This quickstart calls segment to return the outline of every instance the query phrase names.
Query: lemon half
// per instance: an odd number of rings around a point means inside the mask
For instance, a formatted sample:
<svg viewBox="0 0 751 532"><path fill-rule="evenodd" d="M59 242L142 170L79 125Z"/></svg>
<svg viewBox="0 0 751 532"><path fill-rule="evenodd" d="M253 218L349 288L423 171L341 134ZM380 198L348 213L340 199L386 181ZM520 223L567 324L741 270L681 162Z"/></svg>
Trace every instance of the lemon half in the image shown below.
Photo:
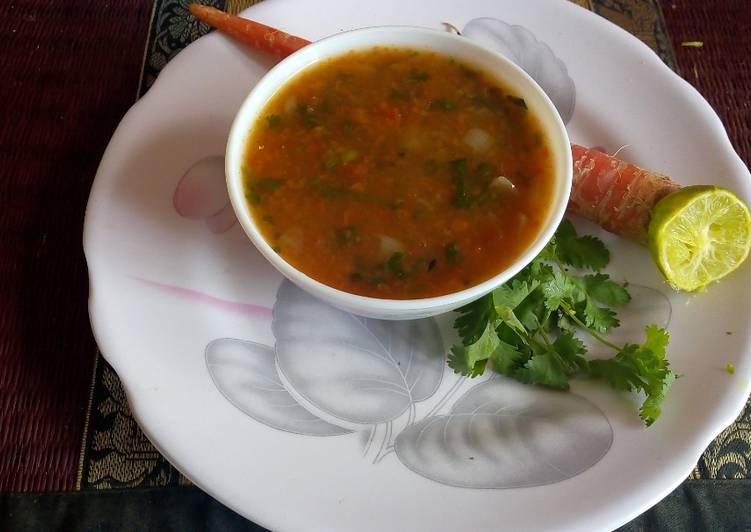
<svg viewBox="0 0 751 532"><path fill-rule="evenodd" d="M658 202L653 211L648 232L649 247L656 262L669 284L677 290L696 291L704 289L707 285L724 277L739 267L748 255L751 247L751 215L744 201L731 191L715 186L688 186L670 194Z"/></svg>

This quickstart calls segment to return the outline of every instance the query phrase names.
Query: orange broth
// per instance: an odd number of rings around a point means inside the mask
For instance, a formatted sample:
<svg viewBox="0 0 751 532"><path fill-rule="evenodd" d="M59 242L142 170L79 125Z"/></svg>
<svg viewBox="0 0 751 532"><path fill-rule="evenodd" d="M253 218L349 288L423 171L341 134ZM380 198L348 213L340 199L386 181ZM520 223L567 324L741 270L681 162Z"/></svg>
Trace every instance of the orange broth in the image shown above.
<svg viewBox="0 0 751 532"><path fill-rule="evenodd" d="M308 68L281 88L267 104L250 133L243 171L246 194L254 219L268 243L291 265L322 283L355 294L382 298L407 299L444 295L477 284L499 273L523 253L537 236L550 208L554 178L551 152L541 127L524 102L493 77L445 55L402 48L381 47L348 53Z"/></svg>

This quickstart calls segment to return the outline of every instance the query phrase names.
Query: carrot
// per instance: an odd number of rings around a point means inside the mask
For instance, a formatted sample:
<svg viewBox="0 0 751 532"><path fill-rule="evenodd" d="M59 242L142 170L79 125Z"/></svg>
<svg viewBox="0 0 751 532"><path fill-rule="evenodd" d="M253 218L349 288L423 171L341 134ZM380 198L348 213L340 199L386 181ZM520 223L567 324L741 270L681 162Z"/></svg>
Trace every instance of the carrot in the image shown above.
<svg viewBox="0 0 751 532"><path fill-rule="evenodd" d="M574 165L572 189L567 212L579 215L618 235L645 242L652 210L657 202L666 195L679 189L679 185L664 175L641 168L596 150L572 144ZM251 47L271 53L281 59L307 45L309 41L253 21L230 15L212 7L191 4L187 7L196 18Z"/></svg>
<svg viewBox="0 0 751 532"><path fill-rule="evenodd" d="M645 242L652 211L657 202L670 193L680 189L679 185L663 174L643 169L599 151L572 144L572 150L574 163L572 188L568 208L568 212L580 215L609 231L622 236Z"/></svg>
<svg viewBox="0 0 751 532"><path fill-rule="evenodd" d="M195 4L190 4L188 8L191 14L201 21L253 48L264 51L282 58L287 56L307 45L309 41L254 21L231 15L212 7Z"/></svg>

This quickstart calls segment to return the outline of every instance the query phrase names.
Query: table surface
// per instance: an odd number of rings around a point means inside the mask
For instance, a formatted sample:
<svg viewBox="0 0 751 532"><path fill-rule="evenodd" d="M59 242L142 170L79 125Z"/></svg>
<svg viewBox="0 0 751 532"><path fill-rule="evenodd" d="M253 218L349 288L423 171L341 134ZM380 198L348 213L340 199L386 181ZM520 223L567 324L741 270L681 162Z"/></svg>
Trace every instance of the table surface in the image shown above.
<svg viewBox="0 0 751 532"><path fill-rule="evenodd" d="M149 87L167 61L208 28L190 23L182 0L124 0L112 2L17 0L0 4L0 61L3 77L0 86L0 386L0 494L0 530L5 518L17 526L22 512L42 514L76 506L83 496L111 512L135 508L158 508L164 502L205 508L204 522L227 528L249 526L236 516L213 522L206 515L222 516L222 509L190 485L148 442L133 421L115 373L99 355L90 328L87 311L87 273L81 243L85 205L96 168L113 131L126 111ZM576 0L581 4L627 29L652 46L668 64L694 85L718 112L738 153L748 166L751 159L751 5L748 0L709 2L682 0ZM742 416L709 447L689 480L669 501L674 511L686 513L697 490L706 498L749 497L751 472L751 410L748 406ZM215 0L210 3L234 12L254 2L247 0ZM710 527L724 519L711 509L705 516ZM106 505L115 497L130 497L111 508ZM79 515L82 523L105 514ZM683 46L685 41L702 41L702 47ZM175 523L154 522L158 529ZM664 523L655 513L650 523Z"/></svg>

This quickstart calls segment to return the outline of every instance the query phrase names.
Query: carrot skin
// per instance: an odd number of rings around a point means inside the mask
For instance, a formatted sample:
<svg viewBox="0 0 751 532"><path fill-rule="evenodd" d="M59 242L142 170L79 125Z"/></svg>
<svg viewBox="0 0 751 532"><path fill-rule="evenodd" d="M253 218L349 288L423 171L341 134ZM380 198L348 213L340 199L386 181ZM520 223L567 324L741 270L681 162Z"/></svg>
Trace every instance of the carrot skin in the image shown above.
<svg viewBox="0 0 751 532"><path fill-rule="evenodd" d="M254 21L231 15L212 7L195 4L190 4L188 8L191 14L204 23L215 28L229 36L255 49L264 51L280 58L284 58L310 43L306 40Z"/></svg>
<svg viewBox="0 0 751 532"><path fill-rule="evenodd" d="M660 199L679 189L679 185L663 174L643 169L599 151L572 144L573 159L574 163L572 189L567 212L579 215L618 235L645 242L653 208Z"/></svg>

